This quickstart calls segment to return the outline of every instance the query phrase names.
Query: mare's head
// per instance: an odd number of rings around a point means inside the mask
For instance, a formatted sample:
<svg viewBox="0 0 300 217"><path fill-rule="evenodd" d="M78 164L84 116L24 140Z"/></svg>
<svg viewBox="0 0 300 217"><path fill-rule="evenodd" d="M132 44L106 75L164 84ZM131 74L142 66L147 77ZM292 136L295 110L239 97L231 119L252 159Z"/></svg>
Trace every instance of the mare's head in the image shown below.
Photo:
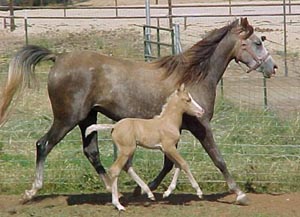
<svg viewBox="0 0 300 217"><path fill-rule="evenodd" d="M247 18L241 18L239 22L237 19L235 26L232 28L231 32L234 37L236 37L237 43L236 41L235 47L233 51L234 58L237 62L241 62L245 64L249 68L247 71L248 73L253 70L255 70L263 73L264 77L268 78L275 74L277 68L278 68L276 64L271 56L265 47L263 41L267 38L263 37L259 37L254 33L254 29L248 22Z"/></svg>
<svg viewBox="0 0 300 217"><path fill-rule="evenodd" d="M176 102L176 106L179 110L180 107L184 112L185 113L189 115L199 117L199 118L203 116L204 112L204 109L194 100L189 92L185 89L185 85L184 84L180 84L182 85L175 91Z"/></svg>

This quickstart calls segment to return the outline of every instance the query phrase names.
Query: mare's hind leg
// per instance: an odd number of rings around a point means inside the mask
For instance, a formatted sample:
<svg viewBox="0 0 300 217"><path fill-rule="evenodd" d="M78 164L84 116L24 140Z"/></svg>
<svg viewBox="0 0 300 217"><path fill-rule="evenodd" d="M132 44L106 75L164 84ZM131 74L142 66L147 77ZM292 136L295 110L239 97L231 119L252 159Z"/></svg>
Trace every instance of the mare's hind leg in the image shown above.
<svg viewBox="0 0 300 217"><path fill-rule="evenodd" d="M100 160L98 144L97 137L97 133L96 131L92 133L87 137L85 137L85 134L86 128L93 124L97 123L97 112L95 111L91 111L85 119L79 123L79 126L81 130L83 146L83 150L85 155L89 161L95 169L98 174L103 181L107 190L111 192L111 184L104 168Z"/></svg>
<svg viewBox="0 0 300 217"><path fill-rule="evenodd" d="M53 123L50 129L42 138L37 141L36 146L36 172L35 179L30 190L26 190L24 195L24 199L26 200L30 200L33 196L35 196L38 190L42 188L43 184L43 179L44 167L45 161L47 156L56 144L76 125L74 124L68 124L68 122L63 120L63 121L58 120L54 119Z"/></svg>

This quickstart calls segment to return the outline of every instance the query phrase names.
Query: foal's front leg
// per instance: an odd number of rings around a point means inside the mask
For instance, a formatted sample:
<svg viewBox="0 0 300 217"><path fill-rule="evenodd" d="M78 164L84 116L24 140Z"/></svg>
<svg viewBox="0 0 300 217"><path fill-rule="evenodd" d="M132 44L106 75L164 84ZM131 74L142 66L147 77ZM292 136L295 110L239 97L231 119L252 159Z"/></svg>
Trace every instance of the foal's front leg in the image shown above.
<svg viewBox="0 0 300 217"><path fill-rule="evenodd" d="M174 173L173 178L170 185L169 186L167 190L167 191L164 192L163 197L164 198L168 197L173 191L176 187L178 178L180 173L180 168L176 166Z"/></svg>
<svg viewBox="0 0 300 217"><path fill-rule="evenodd" d="M186 174L192 186L196 191L196 193L200 199L201 198L203 197L203 194L198 184L194 178L191 172L187 163L178 152L175 146L170 146L172 147L165 148L165 152L168 157L173 160L173 161L176 165L176 167L180 167ZM176 180L177 182L177 179Z"/></svg>

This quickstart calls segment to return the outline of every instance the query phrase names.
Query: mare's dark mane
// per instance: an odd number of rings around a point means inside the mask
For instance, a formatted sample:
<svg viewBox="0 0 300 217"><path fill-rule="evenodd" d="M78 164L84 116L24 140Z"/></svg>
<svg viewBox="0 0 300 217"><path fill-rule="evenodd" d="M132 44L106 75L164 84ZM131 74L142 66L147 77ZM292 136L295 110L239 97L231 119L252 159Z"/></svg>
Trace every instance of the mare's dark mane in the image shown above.
<svg viewBox="0 0 300 217"><path fill-rule="evenodd" d="M216 29L211 32L203 39L195 44L190 48L184 52L177 55L163 57L153 63L159 68L165 68L165 78L169 77L172 74L177 73L178 79L178 84L185 83L197 82L205 78L209 71L210 59L217 47L219 43L227 34L232 28L236 26L238 22L236 20L230 24L219 29Z"/></svg>

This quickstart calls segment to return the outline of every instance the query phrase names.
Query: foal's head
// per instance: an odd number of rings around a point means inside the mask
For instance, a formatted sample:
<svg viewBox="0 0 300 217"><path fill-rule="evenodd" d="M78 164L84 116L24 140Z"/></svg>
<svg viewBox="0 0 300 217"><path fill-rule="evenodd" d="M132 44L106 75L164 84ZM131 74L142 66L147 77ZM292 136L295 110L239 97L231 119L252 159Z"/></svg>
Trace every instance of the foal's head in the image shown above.
<svg viewBox="0 0 300 217"><path fill-rule="evenodd" d="M176 90L175 94L176 100L176 106L179 110L180 107L184 112L185 113L192 116L201 117L204 113L204 109L194 100L189 92L185 89L185 85L183 84Z"/></svg>

